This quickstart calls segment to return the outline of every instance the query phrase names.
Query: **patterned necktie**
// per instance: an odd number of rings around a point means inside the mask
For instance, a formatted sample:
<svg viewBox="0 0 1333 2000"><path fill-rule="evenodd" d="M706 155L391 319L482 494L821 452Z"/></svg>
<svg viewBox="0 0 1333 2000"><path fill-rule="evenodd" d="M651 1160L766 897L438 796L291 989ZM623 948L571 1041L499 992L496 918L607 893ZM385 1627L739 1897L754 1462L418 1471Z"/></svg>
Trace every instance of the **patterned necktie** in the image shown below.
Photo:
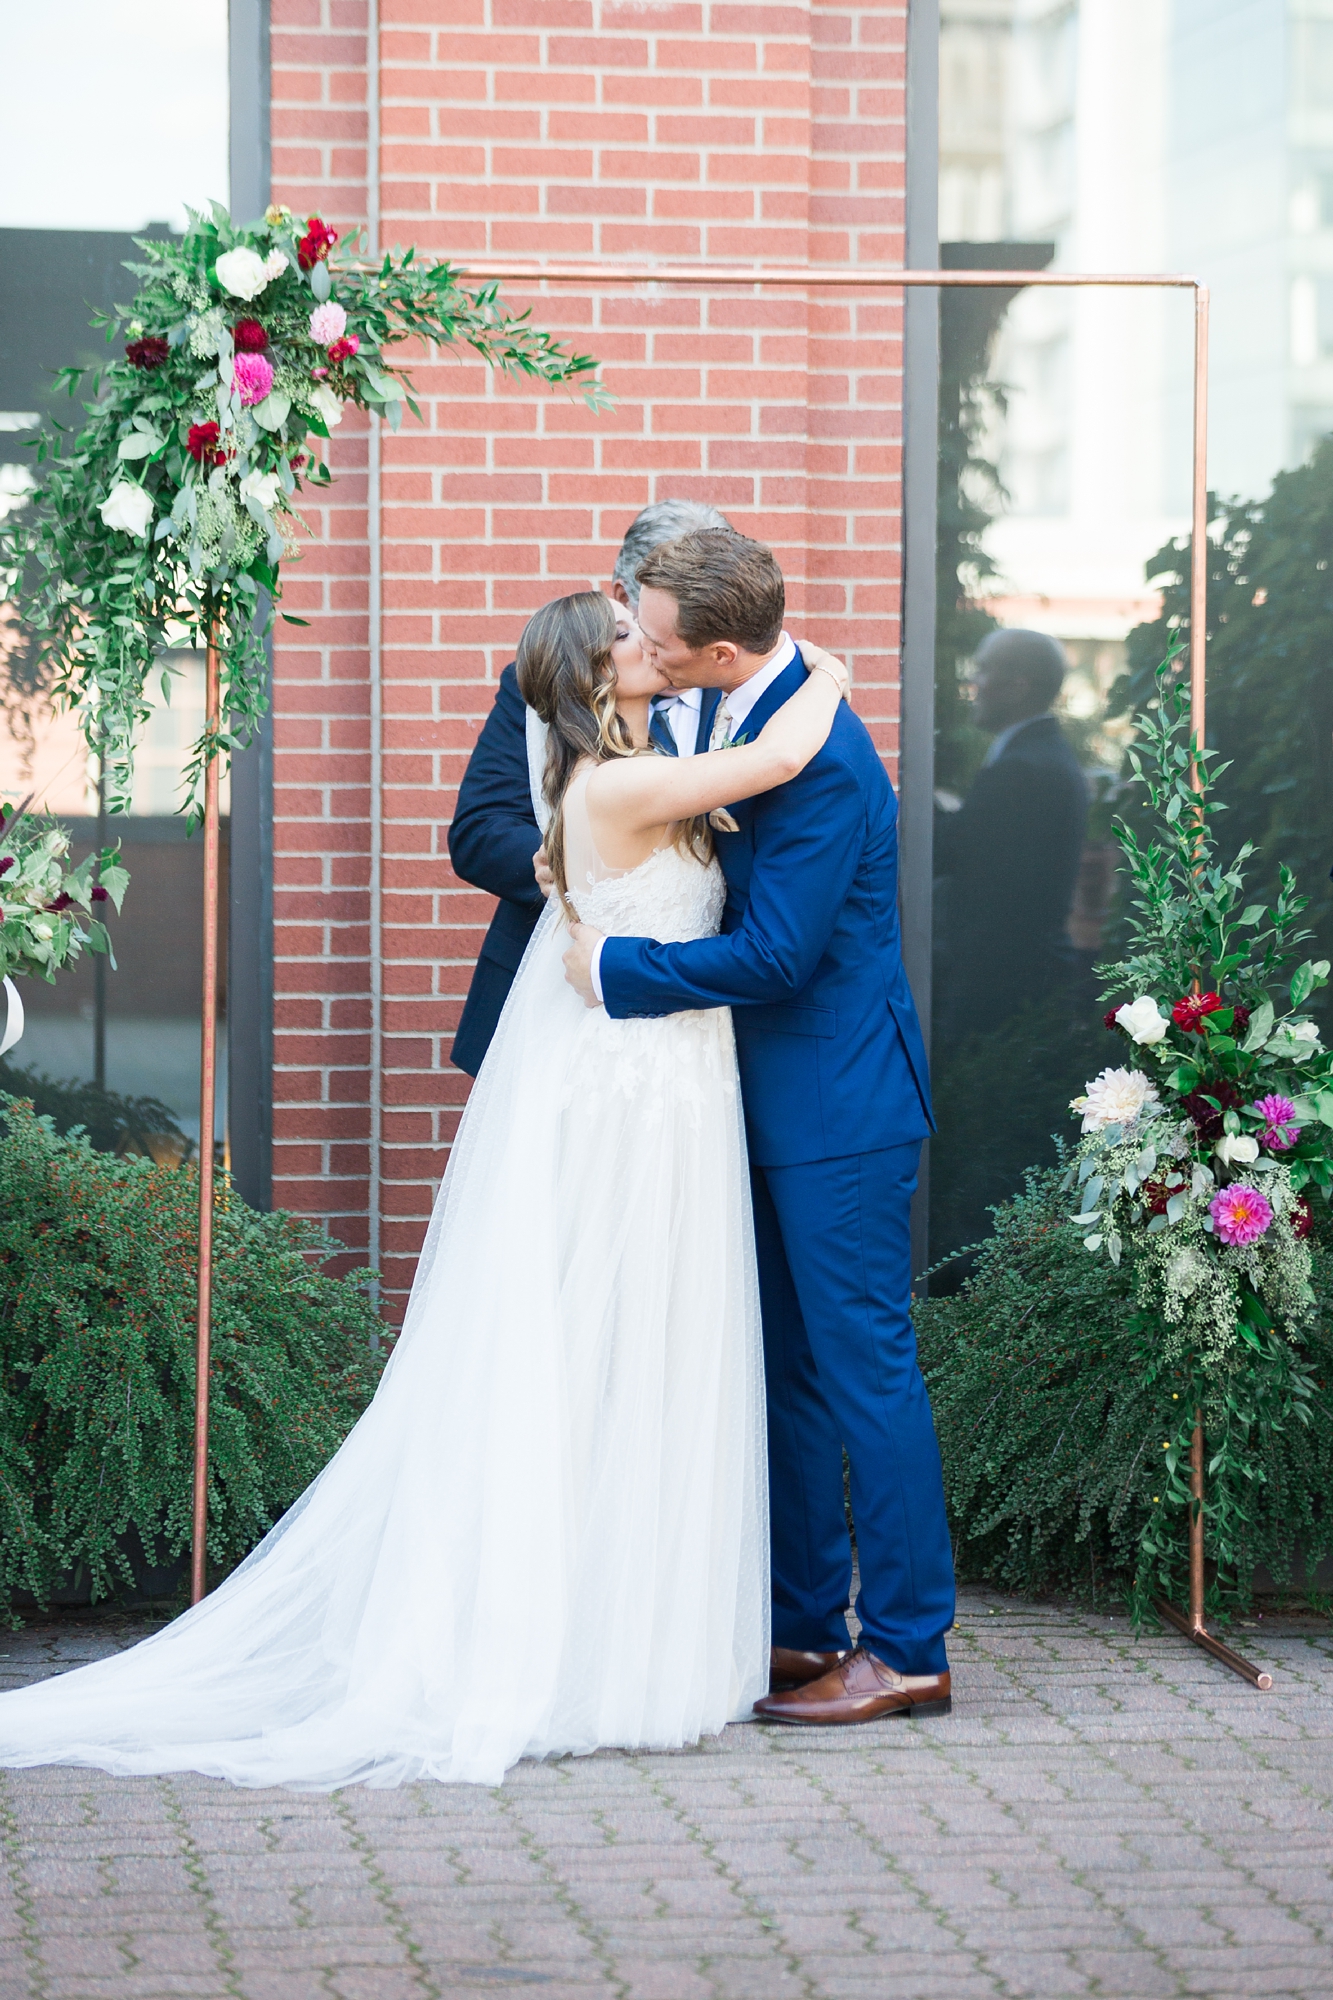
<svg viewBox="0 0 1333 2000"><path fill-rule="evenodd" d="M650 714L649 729L650 739L657 749L663 753L674 757L679 755L679 751L667 712L667 707L674 704L665 704L660 707L653 703Z"/></svg>
<svg viewBox="0 0 1333 2000"><path fill-rule="evenodd" d="M730 740L732 725L732 718L725 696L719 702L713 719L708 746L710 751L726 747Z"/></svg>

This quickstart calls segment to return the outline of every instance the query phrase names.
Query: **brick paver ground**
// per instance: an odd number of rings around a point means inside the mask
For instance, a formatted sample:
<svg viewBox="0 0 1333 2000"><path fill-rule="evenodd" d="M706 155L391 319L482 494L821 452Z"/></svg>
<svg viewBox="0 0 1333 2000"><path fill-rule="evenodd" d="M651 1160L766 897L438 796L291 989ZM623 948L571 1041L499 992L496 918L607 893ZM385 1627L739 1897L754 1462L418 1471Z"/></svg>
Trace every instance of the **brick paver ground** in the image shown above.
<svg viewBox="0 0 1333 2000"><path fill-rule="evenodd" d="M1185 1996L1333 1995L1333 1630L1323 1621L1266 1618L1240 1639L1276 1676L1273 1693L1261 1696L1169 1635L1135 1638L1125 1622L966 1592L952 1646L958 1695L951 1719L831 1732L740 1726L696 1752L616 1755L519 1768L499 1791L422 1785L391 1792L247 1793L195 1776L135 1781L64 1769L0 1774L0 2000L426 2000L532 1986L550 2000L946 2000L1092 1995L1108 2000ZM142 1627L107 1622L40 1626L0 1639L0 1682L9 1686L129 1642Z"/></svg>

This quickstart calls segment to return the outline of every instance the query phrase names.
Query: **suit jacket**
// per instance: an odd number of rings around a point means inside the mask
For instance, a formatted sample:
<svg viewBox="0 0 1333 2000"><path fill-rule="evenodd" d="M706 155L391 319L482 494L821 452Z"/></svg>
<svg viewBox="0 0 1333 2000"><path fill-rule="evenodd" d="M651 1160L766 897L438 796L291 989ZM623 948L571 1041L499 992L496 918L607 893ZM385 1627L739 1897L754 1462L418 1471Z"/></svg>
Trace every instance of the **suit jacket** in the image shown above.
<svg viewBox="0 0 1333 2000"><path fill-rule="evenodd" d="M502 672L495 701L464 772L447 844L456 875L500 899L482 947L453 1045L454 1065L475 1076L492 1041L511 984L545 903L533 875L533 857L542 841L530 794L524 703L518 689L515 666L510 662Z"/></svg>
<svg viewBox="0 0 1333 2000"><path fill-rule="evenodd" d="M452 1062L475 1077L488 1050L514 978L545 903L533 875L533 858L542 838L531 800L525 712L513 662L502 671L494 704L466 766L447 843L456 875L500 899L481 949L453 1045ZM695 748L706 750L714 703L705 698L701 711Z"/></svg>
<svg viewBox="0 0 1333 2000"><path fill-rule="evenodd" d="M1074 899L1086 829L1088 798L1085 776L1055 717L1042 715L1016 732L997 760L979 771L961 809L937 821L936 872L949 876L948 977L960 997L982 976L987 980L990 1010L1036 995L1074 956L1065 928Z"/></svg>
<svg viewBox="0 0 1333 2000"><path fill-rule="evenodd" d="M797 778L765 795L730 806L740 831L715 835L728 892L721 936L680 944L611 936L601 950L600 975L607 1012L615 1018L654 1017L680 1010L732 1006L750 1148L758 1165L789 1165L877 1150L923 1137L933 1128L925 1046L902 964L897 899L897 804L882 763L863 723L843 704L825 746ZM765 692L746 722L750 739L803 682L806 667L799 658Z"/></svg>

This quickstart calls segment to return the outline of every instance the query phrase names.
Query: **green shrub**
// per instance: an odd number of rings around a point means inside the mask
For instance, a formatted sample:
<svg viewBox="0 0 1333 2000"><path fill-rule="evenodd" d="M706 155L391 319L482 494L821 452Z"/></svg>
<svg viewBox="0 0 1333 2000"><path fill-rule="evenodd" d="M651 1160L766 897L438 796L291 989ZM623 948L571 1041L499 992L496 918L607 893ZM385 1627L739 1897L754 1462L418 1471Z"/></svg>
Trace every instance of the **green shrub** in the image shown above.
<svg viewBox="0 0 1333 2000"><path fill-rule="evenodd" d="M125 1541L136 1529L145 1549L174 1557L188 1546L191 1524L198 1181L195 1168L95 1152L84 1136L62 1136L26 1102L0 1099L0 1615L13 1616L15 1590L44 1601L75 1564L85 1565L96 1598L132 1581ZM216 1209L211 1388L210 1566L223 1572L247 1552L326 1463L371 1397L385 1356L370 1347L380 1325L359 1280L330 1278L319 1267L338 1248L310 1222L287 1214L260 1215L225 1193Z"/></svg>
<svg viewBox="0 0 1333 2000"><path fill-rule="evenodd" d="M1154 1514L1174 1549L1174 1582L1182 1588L1187 1556L1187 1509L1170 1505L1165 1470L1162 1375L1134 1308L1132 1267L1091 1256L1068 1221L1069 1200L1054 1169L1029 1173L1025 1192L995 1210L995 1227L959 1293L920 1301L913 1312L940 1440L959 1575L1031 1596L1064 1590L1095 1599L1134 1591L1141 1607L1150 1583L1140 1570L1140 1539ZM1314 1281L1321 1309L1297 1352L1313 1382L1308 1421L1275 1431L1250 1411L1210 1412L1210 1424L1229 1423L1233 1449L1247 1461L1250 1480L1231 1511L1238 1556L1235 1570L1213 1583L1213 1608L1248 1596L1253 1570L1262 1563L1278 1580L1289 1580L1298 1544L1308 1575L1333 1546L1333 1252L1316 1249Z"/></svg>

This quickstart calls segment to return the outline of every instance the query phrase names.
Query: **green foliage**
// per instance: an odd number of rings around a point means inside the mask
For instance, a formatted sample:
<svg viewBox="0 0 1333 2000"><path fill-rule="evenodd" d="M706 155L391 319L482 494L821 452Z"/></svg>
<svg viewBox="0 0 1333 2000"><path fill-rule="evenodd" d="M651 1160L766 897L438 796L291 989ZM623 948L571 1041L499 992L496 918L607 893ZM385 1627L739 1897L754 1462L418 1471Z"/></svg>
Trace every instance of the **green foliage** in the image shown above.
<svg viewBox="0 0 1333 2000"><path fill-rule="evenodd" d="M130 876L118 861L118 846L87 857L76 869L66 867L70 838L57 821L44 815L38 817L10 804L0 804L0 977L31 973L53 984L56 972L78 959L84 947L114 958L105 926L90 914L95 902L110 901L119 912Z"/></svg>
<svg viewBox="0 0 1333 2000"><path fill-rule="evenodd" d="M110 342L131 336L125 356L94 375L83 417L58 442L38 440L38 491L0 543L0 566L16 578L20 611L37 646L45 691L78 707L89 744L100 759L111 810L125 810L131 787L134 737L150 712L145 683L171 646L219 640L225 727L196 745L185 788L193 802L206 761L249 737L267 705L265 637L283 568L304 528L295 505L303 485L329 483L318 449L350 401L398 426L404 404L419 416L409 378L395 367L387 350L402 342L470 347L503 373L580 387L594 408L608 400L590 374L596 365L501 305L495 284L469 292L449 263L419 263L411 250L368 265L332 248L337 234L316 223L303 238L288 209L270 208L262 222L238 229L216 203L177 240L137 239L146 261L128 266L139 282L132 306L98 318ZM72 398L85 371L61 371Z"/></svg>
<svg viewBox="0 0 1333 2000"><path fill-rule="evenodd" d="M1329 879L1333 817L1333 674L1330 670L1329 634L1333 627L1333 438L1324 439L1306 464L1278 475L1268 496L1258 501L1210 499L1207 737L1222 760L1229 760L1227 833L1235 846L1250 842L1273 870L1278 857L1299 876L1310 899L1307 918L1316 935L1318 955L1333 958L1333 883ZM1148 564L1148 574L1163 591L1163 616L1129 634L1129 674L1115 689L1113 707L1118 713L1143 708L1152 697L1155 668L1175 638L1189 635L1189 544L1171 541ZM1315 1007L1329 1021L1327 995Z"/></svg>
<svg viewBox="0 0 1333 2000"><path fill-rule="evenodd" d="M97 1154L83 1138L61 1138L25 1104L7 1100L0 1123L0 1614L12 1614L15 1589L44 1600L72 1565L83 1563L98 1597L131 1580L123 1539L136 1528L145 1547L181 1553L190 1537L198 1181L194 1169ZM324 1466L371 1397L384 1356L370 1347L380 1325L357 1278L332 1278L318 1268L337 1248L310 1223L286 1214L256 1214L231 1194L216 1209L208 1553L211 1567L225 1571L245 1554Z"/></svg>
<svg viewBox="0 0 1333 2000"><path fill-rule="evenodd" d="M1188 1562L1187 1458L1195 1397L1202 1393L1208 1457L1208 1552L1220 1561L1210 1592L1213 1612L1246 1599L1256 1565L1287 1581L1298 1546L1308 1574L1333 1548L1333 1252L1323 1211L1313 1265L1317 1310L1296 1344L1278 1342L1277 1370L1255 1395L1249 1381L1201 1384L1185 1361L1164 1368L1135 1305L1132 1257L1118 1266L1088 1256L1067 1216L1061 1172L1030 1173L1023 1193L1000 1207L972 1275L957 1294L920 1301L914 1308L922 1365L930 1387L961 1576L1032 1596L1057 1590L1103 1598L1129 1593L1138 1610L1156 1590L1183 1598ZM1307 1422L1290 1420L1287 1376L1302 1378Z"/></svg>

